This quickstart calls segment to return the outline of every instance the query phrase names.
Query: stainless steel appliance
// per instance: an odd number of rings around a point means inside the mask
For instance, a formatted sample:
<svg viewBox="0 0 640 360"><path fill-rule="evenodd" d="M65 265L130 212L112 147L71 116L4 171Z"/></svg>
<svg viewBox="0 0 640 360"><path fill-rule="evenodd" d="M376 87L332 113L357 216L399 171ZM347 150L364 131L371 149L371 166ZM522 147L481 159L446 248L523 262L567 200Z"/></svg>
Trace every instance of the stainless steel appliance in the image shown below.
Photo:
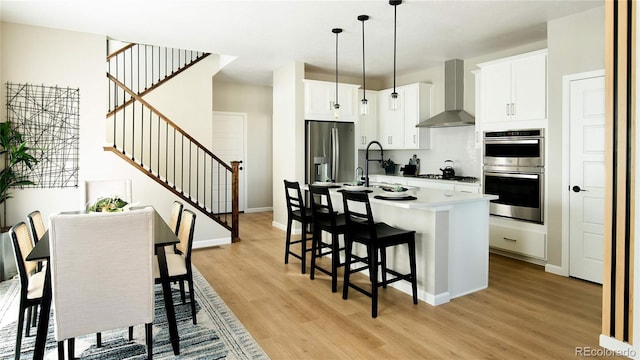
<svg viewBox="0 0 640 360"><path fill-rule="evenodd" d="M344 182L350 182L355 180L355 153L354 124L350 122L335 122L306 120L305 135L306 140L305 147L306 170L305 181L311 183L319 181Z"/></svg>
<svg viewBox="0 0 640 360"><path fill-rule="evenodd" d="M484 165L514 166L540 167L544 166L544 134L543 129L528 129L526 130L511 130L505 131L485 132L484 139Z"/></svg>
<svg viewBox="0 0 640 360"><path fill-rule="evenodd" d="M510 218L543 224L544 194L544 136L543 129L528 129L491 132L485 132L484 141L483 193L496 195L500 198L490 201L490 214Z"/></svg>
<svg viewBox="0 0 640 360"><path fill-rule="evenodd" d="M543 220L544 188L544 171L542 167L511 167L489 166L485 165L483 175L483 193L498 195L499 199L490 201L490 214L510 218L534 222L542 224Z"/></svg>

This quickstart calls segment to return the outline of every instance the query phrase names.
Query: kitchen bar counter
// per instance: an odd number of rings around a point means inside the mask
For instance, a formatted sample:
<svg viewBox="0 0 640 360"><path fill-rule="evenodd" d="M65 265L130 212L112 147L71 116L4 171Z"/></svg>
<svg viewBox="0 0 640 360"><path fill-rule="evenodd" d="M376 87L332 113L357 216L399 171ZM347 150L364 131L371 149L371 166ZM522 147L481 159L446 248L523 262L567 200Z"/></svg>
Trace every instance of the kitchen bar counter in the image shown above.
<svg viewBox="0 0 640 360"><path fill-rule="evenodd" d="M454 298L484 289L488 286L489 230L489 201L497 198L492 195L487 195L418 188L409 189L408 193L416 197L416 200L376 200L375 195L383 194L383 190L372 186L370 196L373 214L376 221L383 221L392 226L416 231L416 240L418 283L418 296L420 300L435 306L448 302ZM406 248L402 247L397 249L389 249L387 255L389 266L403 272L408 272ZM334 208L339 211L343 211L341 189L336 188L330 191ZM411 293L410 285L403 282L398 282L390 285L408 294ZM356 251L362 252L364 248L357 248ZM396 251L403 252L396 255Z"/></svg>

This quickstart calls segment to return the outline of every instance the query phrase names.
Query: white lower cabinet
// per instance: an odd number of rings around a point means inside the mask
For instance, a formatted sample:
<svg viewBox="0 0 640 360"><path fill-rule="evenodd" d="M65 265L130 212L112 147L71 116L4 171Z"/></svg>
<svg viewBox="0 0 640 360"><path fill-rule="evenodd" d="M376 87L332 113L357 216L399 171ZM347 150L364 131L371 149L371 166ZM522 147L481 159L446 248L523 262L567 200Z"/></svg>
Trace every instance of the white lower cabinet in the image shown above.
<svg viewBox="0 0 640 360"><path fill-rule="evenodd" d="M494 224L490 224L490 246L498 249L516 253L527 256L542 259L546 259L546 235L545 233Z"/></svg>

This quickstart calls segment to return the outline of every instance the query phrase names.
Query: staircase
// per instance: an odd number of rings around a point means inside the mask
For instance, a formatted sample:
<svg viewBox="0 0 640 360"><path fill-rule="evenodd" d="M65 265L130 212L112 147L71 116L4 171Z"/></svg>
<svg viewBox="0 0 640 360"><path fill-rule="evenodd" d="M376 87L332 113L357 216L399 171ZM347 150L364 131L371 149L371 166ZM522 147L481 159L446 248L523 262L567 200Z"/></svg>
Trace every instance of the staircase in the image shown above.
<svg viewBox="0 0 640 360"><path fill-rule="evenodd" d="M137 44L130 44L107 56L108 100L107 122L109 127L108 142L114 145L104 147L105 151L113 152L192 206L230 231L233 243L239 241L238 201L239 193L238 175L241 161L232 161L228 164L219 158L145 100L144 96L208 56L208 53Z"/></svg>

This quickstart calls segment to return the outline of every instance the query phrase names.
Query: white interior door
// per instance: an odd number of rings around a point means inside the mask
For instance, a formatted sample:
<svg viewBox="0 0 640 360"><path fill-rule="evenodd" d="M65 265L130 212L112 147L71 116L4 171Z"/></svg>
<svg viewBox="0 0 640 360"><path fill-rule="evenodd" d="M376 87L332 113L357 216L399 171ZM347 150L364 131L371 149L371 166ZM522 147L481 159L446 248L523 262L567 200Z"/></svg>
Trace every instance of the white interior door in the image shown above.
<svg viewBox="0 0 640 360"><path fill-rule="evenodd" d="M569 275L575 277L602 284L603 256L604 204L605 116L605 89L604 76L574 80L570 84L570 156L569 237L570 254L569 265Z"/></svg>
<svg viewBox="0 0 640 360"><path fill-rule="evenodd" d="M246 168L245 157L245 149L246 113L213 112L213 121L212 152L222 160L229 164L232 161L243 161L242 168ZM245 211L246 207L246 186L245 175L246 171L239 171L239 211ZM231 183L220 184L221 187L225 187L226 196L224 198L230 204L226 204L230 207L231 195ZM225 201L221 198L220 201Z"/></svg>

